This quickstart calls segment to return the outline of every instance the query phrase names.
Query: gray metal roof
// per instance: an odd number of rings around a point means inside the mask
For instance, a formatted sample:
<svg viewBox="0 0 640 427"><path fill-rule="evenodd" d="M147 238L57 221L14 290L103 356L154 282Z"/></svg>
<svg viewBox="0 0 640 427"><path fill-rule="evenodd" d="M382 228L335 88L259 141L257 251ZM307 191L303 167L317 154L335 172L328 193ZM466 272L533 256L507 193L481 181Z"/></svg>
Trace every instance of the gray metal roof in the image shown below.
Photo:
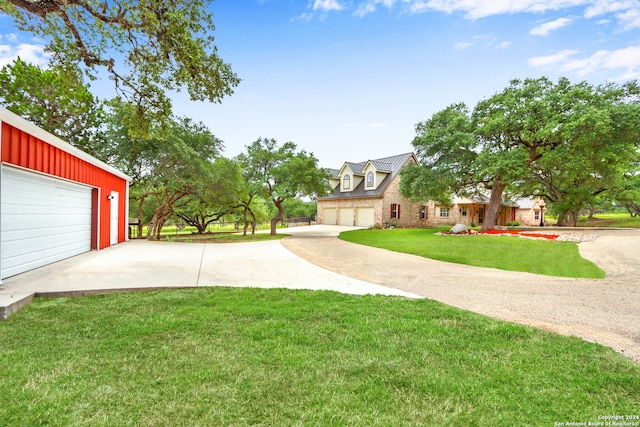
<svg viewBox="0 0 640 427"><path fill-rule="evenodd" d="M386 162L378 160L370 160L371 164L379 171L387 172L391 173L393 171L393 167L391 163Z"/></svg>
<svg viewBox="0 0 640 427"><path fill-rule="evenodd" d="M334 169L328 168L330 169L326 169L332 178L338 178L340 170L338 169Z"/></svg>
<svg viewBox="0 0 640 427"><path fill-rule="evenodd" d="M366 164L366 162L362 163L345 162L345 166L347 164L354 174L356 174L361 175Z"/></svg>
<svg viewBox="0 0 640 427"><path fill-rule="evenodd" d="M365 190L365 180L361 181L356 188L348 192L340 192L341 183L327 196L319 198L319 200L342 199L360 198L381 197L388 186L406 164L411 160L418 162L413 153L406 153L404 154L356 163L350 162L344 162L356 174L361 174L368 162L372 163L376 169L382 172L387 172L388 174L374 190Z"/></svg>

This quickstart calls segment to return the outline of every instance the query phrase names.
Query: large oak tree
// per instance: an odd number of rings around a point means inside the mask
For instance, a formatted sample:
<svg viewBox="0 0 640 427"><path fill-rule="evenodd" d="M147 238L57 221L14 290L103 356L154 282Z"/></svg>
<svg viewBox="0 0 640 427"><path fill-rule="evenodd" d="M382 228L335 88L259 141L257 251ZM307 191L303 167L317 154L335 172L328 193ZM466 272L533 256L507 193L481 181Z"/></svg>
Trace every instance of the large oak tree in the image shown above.
<svg viewBox="0 0 640 427"><path fill-rule="evenodd" d="M401 189L402 195L420 200L434 199L446 202L452 193L466 195L490 191L489 205L482 228L486 230L495 227L505 193L524 195L539 194L554 202L568 201L569 195L575 199L586 193L582 187L589 185L591 189L614 182L603 178L623 170L633 153L637 153L637 134L632 126L618 126L620 116L630 123L637 110L633 108L638 89L636 84L592 86L584 82L575 84L564 78L555 83L545 77L537 79L513 80L507 88L491 97L478 103L471 113L465 104L454 104L433 115L431 119L416 126L417 137L412 141L421 164L407 167L402 174ZM564 178L565 198L553 199L543 179L555 176ZM630 108L629 112L622 114L622 110Z"/></svg>
<svg viewBox="0 0 640 427"><path fill-rule="evenodd" d="M288 199L326 194L329 177L327 170L318 167L317 160L314 155L303 150L298 150L296 144L288 141L279 147L275 139L259 138L246 148L246 152L237 157L245 171L248 182L257 184L262 194L272 201L277 210L276 214L271 220L271 235L276 235L277 224L284 218L284 211L283 202Z"/></svg>
<svg viewBox="0 0 640 427"><path fill-rule="evenodd" d="M104 111L100 102L93 96L77 70L57 67L43 69L36 65L26 63L19 58L7 65L0 70L0 101L4 107L75 146L95 156L102 158L100 150L103 142L98 131L104 117Z"/></svg>
<svg viewBox="0 0 640 427"><path fill-rule="evenodd" d="M131 130L139 134L149 130L152 122L165 120L171 116L171 103L166 92L186 90L192 100L215 102L230 94L239 81L229 65L218 56L213 36L214 26L208 0L145 0L139 1L123 0L0 0L0 11L12 17L17 28L47 41L47 50L53 54L52 62L64 68L81 67L92 77L102 68L110 75L120 96L137 106L138 124Z"/></svg>

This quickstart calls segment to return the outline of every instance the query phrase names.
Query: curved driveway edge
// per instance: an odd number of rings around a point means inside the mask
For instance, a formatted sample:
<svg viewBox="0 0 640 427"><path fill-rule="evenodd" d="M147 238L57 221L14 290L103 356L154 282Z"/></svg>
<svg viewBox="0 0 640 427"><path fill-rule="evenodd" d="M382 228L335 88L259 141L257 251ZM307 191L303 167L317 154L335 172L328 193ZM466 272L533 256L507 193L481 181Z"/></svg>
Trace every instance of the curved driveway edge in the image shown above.
<svg viewBox="0 0 640 427"><path fill-rule="evenodd" d="M565 335L571 335L608 346L640 363L640 249L640 230L609 230L589 231L600 236L594 241L579 244L581 254L605 270L607 277L601 280L560 278L474 267L438 261L342 241L335 237L339 233L321 233L319 228L315 233L295 233L281 241L284 246L301 257L322 267L350 277L402 290L467 310L508 321L530 325Z"/></svg>
<svg viewBox="0 0 640 427"><path fill-rule="evenodd" d="M6 279L0 289L0 321L5 319L29 303L34 296L81 296L142 290L210 286L278 288L326 290L358 295L377 294L416 298L420 297L396 288L390 288L341 275L317 266L295 255L280 244L278 240L258 242L210 244L200 243L151 242L144 240L135 240L99 251L89 252Z"/></svg>

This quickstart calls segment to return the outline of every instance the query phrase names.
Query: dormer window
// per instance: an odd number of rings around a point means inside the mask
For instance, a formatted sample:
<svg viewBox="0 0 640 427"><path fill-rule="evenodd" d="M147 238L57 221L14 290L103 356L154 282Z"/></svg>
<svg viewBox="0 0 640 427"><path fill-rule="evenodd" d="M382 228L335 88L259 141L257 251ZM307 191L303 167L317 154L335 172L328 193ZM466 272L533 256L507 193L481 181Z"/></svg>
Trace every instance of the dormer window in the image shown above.
<svg viewBox="0 0 640 427"><path fill-rule="evenodd" d="M343 178L343 189L347 190L350 189L351 185L351 179L349 174L345 174Z"/></svg>
<svg viewBox="0 0 640 427"><path fill-rule="evenodd" d="M366 183L367 181L367 187L373 187L374 185L374 173L371 171L370 170L367 174Z"/></svg>

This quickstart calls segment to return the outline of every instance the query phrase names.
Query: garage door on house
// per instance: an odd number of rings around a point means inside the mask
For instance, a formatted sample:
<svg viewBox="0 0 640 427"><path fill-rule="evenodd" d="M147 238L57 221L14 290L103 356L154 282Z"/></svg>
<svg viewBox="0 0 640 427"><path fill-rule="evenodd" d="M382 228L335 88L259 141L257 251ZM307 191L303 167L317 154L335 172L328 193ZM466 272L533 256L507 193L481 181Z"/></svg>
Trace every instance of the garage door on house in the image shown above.
<svg viewBox="0 0 640 427"><path fill-rule="evenodd" d="M328 225L336 225L337 223L337 212L336 208L327 208L323 209L323 224Z"/></svg>
<svg viewBox="0 0 640 427"><path fill-rule="evenodd" d="M354 209L352 208L340 208L339 211L339 220L338 224L340 225L347 226L353 226L354 224Z"/></svg>
<svg viewBox="0 0 640 427"><path fill-rule="evenodd" d="M374 207L367 207L365 208L358 208L357 210L356 225L360 227L373 227L374 223Z"/></svg>
<svg viewBox="0 0 640 427"><path fill-rule="evenodd" d="M0 202L1 216L1 229L0 254L1 278L8 277L91 250L92 214L92 188L45 176L9 167L2 166Z"/></svg>

